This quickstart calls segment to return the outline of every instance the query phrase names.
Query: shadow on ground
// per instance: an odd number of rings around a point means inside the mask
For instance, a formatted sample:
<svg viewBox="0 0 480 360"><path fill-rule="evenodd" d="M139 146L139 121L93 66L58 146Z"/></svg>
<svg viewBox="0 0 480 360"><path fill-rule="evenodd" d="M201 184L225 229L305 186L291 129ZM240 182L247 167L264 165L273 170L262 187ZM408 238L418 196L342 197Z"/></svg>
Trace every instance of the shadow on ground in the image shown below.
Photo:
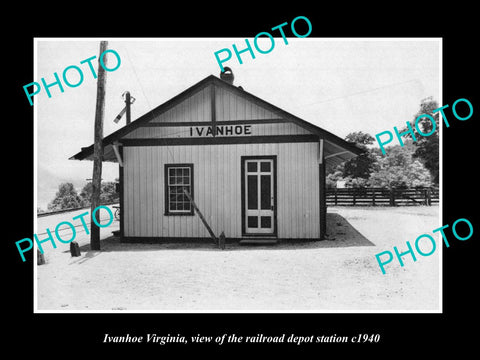
<svg viewBox="0 0 480 360"><path fill-rule="evenodd" d="M240 245L237 241L233 242L229 242L227 237L224 251L266 249L277 250L281 249L285 250L292 249L326 248L364 246L374 246L374 244L366 238L351 225L345 218L338 214L334 213L327 213L327 233L325 239L321 241L317 240L279 240L275 245ZM180 240L173 242L131 243L121 243L119 237L111 236L101 241L101 248L100 252L125 251L177 250L193 250L204 251L219 250L218 246L211 241L204 242L196 241ZM84 252L86 257L93 257L98 255L99 251L90 251L90 244L83 244L80 248L82 255Z"/></svg>

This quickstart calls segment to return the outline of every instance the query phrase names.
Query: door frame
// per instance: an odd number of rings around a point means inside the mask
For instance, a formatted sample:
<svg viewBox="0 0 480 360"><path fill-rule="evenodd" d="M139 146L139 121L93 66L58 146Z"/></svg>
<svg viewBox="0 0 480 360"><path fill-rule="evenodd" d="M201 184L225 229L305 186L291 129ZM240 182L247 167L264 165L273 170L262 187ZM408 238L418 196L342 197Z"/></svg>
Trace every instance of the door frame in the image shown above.
<svg viewBox="0 0 480 360"><path fill-rule="evenodd" d="M277 212L278 208L277 193L277 155L259 155L257 156L241 156L241 214L242 232L242 236L247 237L277 237ZM245 164L247 160L261 160L264 159L272 160L273 166L272 172L273 180L273 202L274 206L273 213L273 233L246 233L246 221L245 217L246 213L246 201L245 196L246 192L245 187Z"/></svg>

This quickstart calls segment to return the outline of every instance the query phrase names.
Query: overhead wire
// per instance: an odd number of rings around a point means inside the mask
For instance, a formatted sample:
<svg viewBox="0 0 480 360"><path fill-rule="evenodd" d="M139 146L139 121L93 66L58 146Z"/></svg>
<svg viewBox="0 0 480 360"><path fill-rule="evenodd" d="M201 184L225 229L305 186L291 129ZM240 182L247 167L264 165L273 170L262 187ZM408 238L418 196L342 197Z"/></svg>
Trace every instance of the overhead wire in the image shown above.
<svg viewBox="0 0 480 360"><path fill-rule="evenodd" d="M323 100L317 101L312 103L306 104L301 105L300 107L304 107L332 101L338 100L362 94L372 92L383 89L399 85L401 85L412 82L417 82L420 80L416 79L412 79L403 82L399 82L383 86L365 90L345 95Z"/></svg>
<svg viewBox="0 0 480 360"><path fill-rule="evenodd" d="M140 87L140 88L150 110L151 112L153 109L153 107L150 102L145 92L144 88L135 68L135 66L132 60L131 60L129 52L126 46L122 46L125 51L126 54L134 75ZM170 155L172 159L173 163L175 163L175 157L173 152L169 147L165 140L161 137L160 136L160 141L164 141L164 146L166 147L167 151L167 156Z"/></svg>
<svg viewBox="0 0 480 360"><path fill-rule="evenodd" d="M127 55L128 60L132 68L133 72L134 75L141 89L143 95L145 99L150 110L151 112L153 109L153 107L148 99L141 81L138 75L133 62L130 57L130 55L128 50L124 45L123 47ZM164 143L164 146L167 150L167 158L168 160L168 155L170 155L173 163L176 163L175 158L174 152L172 150L165 139L161 136L159 140ZM169 134L169 136L175 135L181 133L186 133L185 129L180 131ZM192 200L189 201L191 201L193 206L195 207L195 206ZM185 189L184 187L184 191L188 191Z"/></svg>

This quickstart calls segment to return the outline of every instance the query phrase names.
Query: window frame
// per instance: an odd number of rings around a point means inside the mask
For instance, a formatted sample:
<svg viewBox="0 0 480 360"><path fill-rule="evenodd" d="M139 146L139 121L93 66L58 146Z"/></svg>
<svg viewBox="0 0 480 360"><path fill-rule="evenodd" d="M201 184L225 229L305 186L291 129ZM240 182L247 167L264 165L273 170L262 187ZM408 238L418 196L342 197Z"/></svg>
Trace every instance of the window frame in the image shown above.
<svg viewBox="0 0 480 360"><path fill-rule="evenodd" d="M164 174L165 210L164 215L169 216L190 216L194 215L194 208L192 204L190 204L190 210L170 210L170 194L169 190L171 185L169 183L169 173L170 169L175 168L189 168L190 172L190 184L187 186L190 186L190 194L193 200L194 198L194 167L193 163L170 163L164 165ZM178 184L172 186L179 186Z"/></svg>

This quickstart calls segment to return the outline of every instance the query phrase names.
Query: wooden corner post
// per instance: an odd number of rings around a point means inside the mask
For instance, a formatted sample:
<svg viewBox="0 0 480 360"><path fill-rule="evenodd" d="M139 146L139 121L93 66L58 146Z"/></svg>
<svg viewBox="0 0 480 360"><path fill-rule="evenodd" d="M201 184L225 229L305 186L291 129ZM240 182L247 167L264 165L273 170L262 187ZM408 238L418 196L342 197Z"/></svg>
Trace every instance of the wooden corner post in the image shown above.
<svg viewBox="0 0 480 360"><path fill-rule="evenodd" d="M318 158L319 166L319 199L320 221L320 240L323 240L325 238L326 230L326 214L327 210L326 203L326 170L324 152L324 140L320 138L319 143L319 154Z"/></svg>

